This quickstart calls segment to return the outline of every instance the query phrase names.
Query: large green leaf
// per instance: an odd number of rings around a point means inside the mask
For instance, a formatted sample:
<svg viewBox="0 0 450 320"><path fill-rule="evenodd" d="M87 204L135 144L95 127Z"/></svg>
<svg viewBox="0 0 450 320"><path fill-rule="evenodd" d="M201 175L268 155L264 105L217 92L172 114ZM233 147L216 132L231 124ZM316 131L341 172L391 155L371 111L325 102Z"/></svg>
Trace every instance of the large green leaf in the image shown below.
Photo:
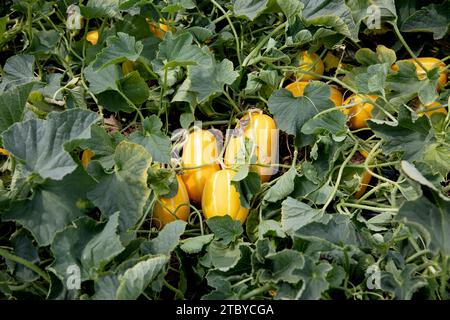
<svg viewBox="0 0 450 320"><path fill-rule="evenodd" d="M86 6L81 7L81 12L83 16L90 19L97 18L113 17L119 14L119 8L120 0L89 0Z"/></svg>
<svg viewBox="0 0 450 320"><path fill-rule="evenodd" d="M130 136L130 140L141 145L145 147L152 157L153 160L159 162L164 163L168 163L170 160L170 153L172 145L169 137L164 134L161 130L163 124L159 117L152 115L145 119L143 123L143 129L141 132L140 130L133 132Z"/></svg>
<svg viewBox="0 0 450 320"><path fill-rule="evenodd" d="M178 246L181 236L184 232L186 227L186 222L180 220L176 220L168 224L161 230L156 238L152 239L141 244L141 251L145 254L164 254L168 255Z"/></svg>
<svg viewBox="0 0 450 320"><path fill-rule="evenodd" d="M154 256L151 256L139 262L131 268L127 269L123 275L119 277L119 286L116 295L116 299L121 300L133 300L138 298L147 287L161 272L168 261L168 257L164 255L158 255Z"/></svg>
<svg viewBox="0 0 450 320"><path fill-rule="evenodd" d="M86 208L86 191L93 185L94 181L87 175L85 171L80 168L58 181L47 179L43 184L36 186L29 200L24 200L12 203L12 205L2 216L2 220L14 220L25 226L33 234L40 245L44 246L51 243L56 233L65 227L78 217L82 215Z"/></svg>
<svg viewBox="0 0 450 320"><path fill-rule="evenodd" d="M264 200L270 202L276 202L285 198L294 191L294 180L297 175L297 171L296 171L295 167L291 167L287 172L283 174L280 178L267 192L264 197Z"/></svg>
<svg viewBox="0 0 450 320"><path fill-rule="evenodd" d="M30 55L16 55L7 59L3 69L2 81L0 85L0 92L5 91L11 88L33 82L37 80L35 77L33 72L35 60L34 56Z"/></svg>
<svg viewBox="0 0 450 320"><path fill-rule="evenodd" d="M398 124L392 124L387 122L383 123L376 123L372 121L368 121L369 126L375 133L379 137L383 139L384 143L382 149L388 154L395 152L402 152L404 160L411 161L422 159L424 151L427 147L434 139L432 131L430 131L431 126L428 119L425 117L421 117L415 121L413 121L410 111L405 108L402 108L399 113Z"/></svg>
<svg viewBox="0 0 450 320"><path fill-rule="evenodd" d="M450 25L450 3L447 1L445 1L441 4L431 4L421 9L416 11L410 16L404 20L401 26L401 31L406 32L428 32L433 33L433 38L436 40L441 39L448 33L448 29Z"/></svg>
<svg viewBox="0 0 450 320"><path fill-rule="evenodd" d="M321 210L315 209L304 203L298 201L292 198L288 197L282 204L282 217L281 219L283 231L287 232L289 234L294 234L298 230L308 224L318 220L322 217L323 214Z"/></svg>
<svg viewBox="0 0 450 320"><path fill-rule="evenodd" d="M72 158L69 153L73 148L73 144L76 140L89 139L91 126L98 121L98 114L87 110L72 109L61 113L54 112L50 113L46 120L34 119L15 124L2 134L6 149L15 157L20 161L24 163L25 168L31 173L39 174L43 178L50 178L55 180L59 180L76 169L78 165Z"/></svg>
<svg viewBox="0 0 450 320"><path fill-rule="evenodd" d="M62 281L67 281L69 267L76 266L80 269L81 280L91 279L95 278L97 273L114 257L121 252L124 248L117 233L118 221L118 214L111 216L108 222L103 226L90 218L84 217L72 223L73 224L56 235L51 247L55 260L51 267Z"/></svg>
<svg viewBox="0 0 450 320"><path fill-rule="evenodd" d="M233 9L236 16L244 16L251 20L254 20L260 13L264 11L268 3L268 0L236 0L234 3Z"/></svg>
<svg viewBox="0 0 450 320"><path fill-rule="evenodd" d="M431 249L435 251L440 251L445 255L450 256L450 236L448 230L450 230L450 201L445 201L433 192L433 196L431 200L424 196L412 201L405 202L401 207L397 216L398 219L405 220L415 226L426 235L426 237Z"/></svg>
<svg viewBox="0 0 450 320"><path fill-rule="evenodd" d="M200 104L215 94L220 93L223 91L225 84L230 85L238 78L238 72L234 71L233 63L226 58L219 63L213 62L209 64L201 64L189 67L190 91L196 93Z"/></svg>
<svg viewBox="0 0 450 320"><path fill-rule="evenodd" d="M27 84L20 86L16 87L5 92L0 92L0 133L4 132L7 129L12 125L17 122L22 121L27 99L30 92L32 88L32 84Z"/></svg>
<svg viewBox="0 0 450 320"><path fill-rule="evenodd" d="M358 40L358 31L350 10L345 4L344 0L302 0L304 7L302 13L303 17L308 25L323 26L330 28L354 40Z"/></svg>
<svg viewBox="0 0 450 320"><path fill-rule="evenodd" d="M268 102L269 110L274 116L278 128L292 135L301 135L301 131L304 124L318 113L321 111L331 108L333 105L330 99L330 88L325 84L314 82L305 87L304 96L298 97L293 97L289 91L283 89L275 91L270 97Z"/></svg>
<svg viewBox="0 0 450 320"><path fill-rule="evenodd" d="M94 71L101 69L113 64L117 64L126 60L135 61L138 59L143 49L143 45L141 41L136 41L134 37L122 32L118 32L116 36L111 36L106 39L107 46L99 53L97 55L92 65Z"/></svg>
<svg viewBox="0 0 450 320"><path fill-rule="evenodd" d="M233 242L242 234L243 230L242 226L240 222L232 219L228 214L224 216L219 216L213 217L207 220L208 226L214 234L216 239L222 239L223 243L226 244Z"/></svg>
<svg viewBox="0 0 450 320"><path fill-rule="evenodd" d="M150 194L150 190L147 186L147 171L151 163L151 158L147 151L142 146L132 143L123 141L117 146L114 157L115 164L113 173L104 175L100 179L98 184L88 192L88 196L101 211L105 216L110 216L119 211L120 230L124 231L131 227L141 218L146 201Z"/></svg>

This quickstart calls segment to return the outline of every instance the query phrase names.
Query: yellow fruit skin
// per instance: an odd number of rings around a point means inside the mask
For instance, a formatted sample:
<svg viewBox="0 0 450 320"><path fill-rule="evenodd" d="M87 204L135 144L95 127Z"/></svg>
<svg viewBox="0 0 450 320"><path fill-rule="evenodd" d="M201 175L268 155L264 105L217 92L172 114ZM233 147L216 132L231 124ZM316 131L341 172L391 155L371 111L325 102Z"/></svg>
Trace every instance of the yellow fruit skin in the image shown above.
<svg viewBox="0 0 450 320"><path fill-rule="evenodd" d="M323 75L324 71L324 64L323 62L316 53L310 54L306 51L301 51L299 59L299 69L302 70L312 72ZM306 81L311 80L315 80L319 79L319 77L299 72L296 75L297 80ZM312 66L316 60L318 60L316 64L312 68Z"/></svg>
<svg viewBox="0 0 450 320"><path fill-rule="evenodd" d="M84 168L88 168L87 167L91 159L94 155L94 153L89 149L87 149L83 151L82 155L81 162Z"/></svg>
<svg viewBox="0 0 450 320"><path fill-rule="evenodd" d="M134 62L129 60L128 60L122 63L122 70L123 76L125 76L130 73L134 71Z"/></svg>
<svg viewBox="0 0 450 320"><path fill-rule="evenodd" d="M278 144L273 140L272 131L277 129L275 122L270 116L257 112L249 112L240 121L249 120L247 127L245 128L243 136L229 138L230 140L225 151L224 162L226 168L230 168L234 165L238 164L239 159L243 159L242 155L245 153L245 138L247 138L255 143L256 164L263 164L268 165L272 163L272 156L276 155L278 151ZM270 180L274 168L260 166L256 165L250 168L259 174L262 182L266 182Z"/></svg>
<svg viewBox="0 0 450 320"><path fill-rule="evenodd" d="M6 149L0 147L0 154L7 156L11 155L10 154Z"/></svg>
<svg viewBox="0 0 450 320"><path fill-rule="evenodd" d="M292 83L285 87L286 90L290 91L293 95L294 97L298 97L303 95L305 87L310 83L307 81L298 81ZM343 97L340 91L336 88L332 86L330 86L330 98L336 106L341 106L342 104Z"/></svg>
<svg viewBox="0 0 450 320"><path fill-rule="evenodd" d="M447 73L445 70L446 65L445 64L445 63L438 59L430 57L422 57L417 59L422 63L424 67L428 70L432 69L439 66L440 71L438 83L443 86L447 83L448 78ZM404 61L409 61L413 63L416 67L416 71L417 77L421 80L425 78L426 77L426 73L417 62L413 59L402 60ZM392 65L392 71L397 71L399 70L398 66L396 64Z"/></svg>
<svg viewBox="0 0 450 320"><path fill-rule="evenodd" d="M148 19L147 20L148 25L149 23L150 32L158 38L162 40L164 37L166 32L171 31L172 33L176 32L176 28L174 27L169 27L166 23L168 22L164 19L159 19L159 23L153 22Z"/></svg>
<svg viewBox="0 0 450 320"><path fill-rule="evenodd" d="M363 175L362 173L361 184L360 188L354 196L357 199L361 198L361 197L365 192L371 180L372 176L368 171L364 171ZM367 158L368 154L366 151L363 150L359 152L365 157L363 158Z"/></svg>
<svg viewBox="0 0 450 320"><path fill-rule="evenodd" d="M99 37L99 32L95 30L96 31L92 31L88 32L87 37L86 35L86 40L92 44L92 45L96 45L98 43Z"/></svg>
<svg viewBox="0 0 450 320"><path fill-rule="evenodd" d="M234 185L231 184L231 180L236 172L229 169L224 169L213 174L207 181L203 192L202 203L202 209L204 217L208 219L212 217L230 215L233 220L238 220L242 223L245 223L249 210L241 206L239 195Z"/></svg>
<svg viewBox="0 0 450 320"><path fill-rule="evenodd" d="M184 182L191 201L200 203L201 201L203 190L206 181L211 175L220 170L220 166L217 162L218 152L216 137L210 132L206 130L194 130L188 137L183 149L182 156L182 163L184 168L187 168L184 172L182 176L183 182ZM188 170L188 168L202 166L200 168Z"/></svg>
<svg viewBox="0 0 450 320"><path fill-rule="evenodd" d="M367 102L365 103L359 103L364 99L359 96L352 95L344 101L343 105L356 104L356 105L350 108L344 108L340 110L350 116L350 128L355 129L359 129L368 127L366 121L372 117L373 104ZM377 98L376 96L367 96L365 97L375 102Z"/></svg>
<svg viewBox="0 0 450 320"><path fill-rule="evenodd" d="M190 212L190 203L188 193L184 183L180 176L177 176L178 188L177 192L175 196L171 198L160 197L156 203L154 207L153 214L153 224L159 229L163 227L167 224L178 219L185 221L188 219Z"/></svg>
<svg viewBox="0 0 450 320"><path fill-rule="evenodd" d="M447 111L445 107L442 106L439 102L435 101L430 104L425 106L425 109L434 109L429 111L418 112L418 115L421 116L424 114L425 114L430 117L433 114L438 113L442 113L445 115L447 115ZM440 108L436 108L440 106L442 107Z"/></svg>

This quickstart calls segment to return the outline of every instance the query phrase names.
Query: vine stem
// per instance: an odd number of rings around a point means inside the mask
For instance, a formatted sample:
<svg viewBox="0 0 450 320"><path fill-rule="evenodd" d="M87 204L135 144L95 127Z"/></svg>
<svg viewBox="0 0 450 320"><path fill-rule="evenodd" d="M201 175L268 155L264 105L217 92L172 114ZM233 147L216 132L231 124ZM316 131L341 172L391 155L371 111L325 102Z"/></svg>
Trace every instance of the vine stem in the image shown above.
<svg viewBox="0 0 450 320"><path fill-rule="evenodd" d="M267 291L271 289L273 285L267 284L262 287L260 287L250 291L247 293L241 296L242 301L243 300L247 300L251 298Z"/></svg>
<svg viewBox="0 0 450 320"><path fill-rule="evenodd" d="M425 72L429 72L428 71L422 63L414 53L407 43L406 42L401 33L396 23L394 22L390 22L390 23L393 27L394 31L402 44L414 60Z"/></svg>
<svg viewBox="0 0 450 320"><path fill-rule="evenodd" d="M0 256L2 256L6 259L10 260L23 265L30 269L36 273L43 278L46 282L51 283L50 278L47 273L40 268L34 264L22 258L8 252L7 250L0 248Z"/></svg>
<svg viewBox="0 0 450 320"><path fill-rule="evenodd" d="M184 294L177 288L176 288L169 283L164 279L163 282L164 286L175 293L176 295L176 297L181 297L179 298L184 299Z"/></svg>
<svg viewBox="0 0 450 320"><path fill-rule="evenodd" d="M334 187L332 193L331 193L322 209L322 212L325 212L326 209L333 199L335 195L338 190L339 185L342 178L343 173L344 169L353 156L357 150L359 144L356 142L352 150L342 164L339 170L337 179Z"/></svg>
<svg viewBox="0 0 450 320"><path fill-rule="evenodd" d="M240 46L239 38L235 28L230 18L227 13L220 4L215 1L216 0L211 0L212 3L222 12L229 24L235 38L237 54L238 60L240 65L242 66L242 60Z"/></svg>
<svg viewBox="0 0 450 320"><path fill-rule="evenodd" d="M253 57L265 44L273 35L281 29L285 27L286 23L287 22L283 22L258 43L254 49L250 52L244 60L242 64L241 63L242 67L246 67L247 66L249 62ZM213 1L215 0L211 0Z"/></svg>

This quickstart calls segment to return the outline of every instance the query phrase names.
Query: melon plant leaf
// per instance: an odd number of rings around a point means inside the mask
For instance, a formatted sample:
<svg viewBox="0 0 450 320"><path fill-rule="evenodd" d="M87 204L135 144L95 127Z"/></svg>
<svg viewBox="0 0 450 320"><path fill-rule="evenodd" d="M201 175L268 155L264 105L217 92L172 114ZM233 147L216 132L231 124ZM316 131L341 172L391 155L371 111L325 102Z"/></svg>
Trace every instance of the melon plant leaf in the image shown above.
<svg viewBox="0 0 450 320"><path fill-rule="evenodd" d="M21 86L16 87L4 92L0 92L0 133L4 132L8 128L15 123L22 121L28 96L31 91L33 84L29 83Z"/></svg>
<svg viewBox="0 0 450 320"><path fill-rule="evenodd" d="M244 16L248 18L250 20L254 20L260 13L264 11L268 3L268 0L238 0L234 2L234 4L233 9L235 14L238 16Z"/></svg>
<svg viewBox="0 0 450 320"><path fill-rule="evenodd" d="M14 220L18 222L28 229L36 239L40 246L44 246L51 243L56 233L61 230L74 220L82 215L86 211L87 201L86 190L93 186L94 181L80 168L58 181L47 179L44 183L36 187L30 199L13 202L11 206L2 216L2 220Z"/></svg>
<svg viewBox="0 0 450 320"><path fill-rule="evenodd" d="M14 87L21 86L28 83L34 82L38 79L34 75L33 68L34 70L35 56L24 54L26 55L15 55L7 59L7 60L3 68L2 82L0 84L0 92L5 91Z"/></svg>
<svg viewBox="0 0 450 320"><path fill-rule="evenodd" d="M141 41L136 41L134 37L122 32L118 32L116 36L111 36L106 39L107 46L98 54L92 64L93 70L96 71L104 68L108 66L126 61L126 60L135 61L138 59L141 54L143 49L143 45Z"/></svg>
<svg viewBox="0 0 450 320"><path fill-rule="evenodd" d="M169 137L164 134L161 130L163 124L159 117L152 115L144 120L143 127L142 131L139 130L134 132L130 135L130 140L145 147L152 157L153 160L158 162L165 163L169 163L170 159L170 153L172 145Z"/></svg>
<svg viewBox="0 0 450 320"><path fill-rule="evenodd" d="M119 0L89 0L87 4L81 7L81 12L83 16L90 19L99 18L103 18L107 17L111 18L119 14L119 4L122 2Z"/></svg>
<svg viewBox="0 0 450 320"><path fill-rule="evenodd" d="M190 87L189 91L196 93L199 103L203 102L207 99L215 94L220 93L223 91L225 85L231 85L238 78L238 72L234 71L233 63L227 59L223 59L219 64L214 61L210 64L201 64L190 67Z"/></svg>
<svg viewBox="0 0 450 320"><path fill-rule="evenodd" d="M440 251L445 255L450 256L450 236L448 232L450 225L450 203L448 200L444 200L433 192L433 201L424 196L412 201L405 202L401 207L397 216L397 218L405 221L419 228L419 231L425 232L425 234L429 241L430 248L435 251Z"/></svg>
<svg viewBox="0 0 450 320"><path fill-rule="evenodd" d="M156 238L146 241L141 244L141 250L143 254L164 254L168 255L178 246L181 235L184 233L186 226L186 222L180 220L176 220L164 226L165 227L161 230Z"/></svg>
<svg viewBox="0 0 450 320"><path fill-rule="evenodd" d="M273 92L268 102L269 110L273 115L278 128L287 133L293 135L301 135L301 131L304 124L318 113L321 111L331 108L333 105L330 99L330 90L328 86L320 83L315 82L305 87L304 96L298 97L293 97L291 93L284 89Z"/></svg>
<svg viewBox="0 0 450 320"><path fill-rule="evenodd" d="M414 13L404 20L401 26L401 31L406 32L426 32L433 33L433 38L436 40L442 39L447 33L450 25L450 18L448 12L450 12L450 3L445 1L441 4L431 4L422 8L421 10L414 11Z"/></svg>
<svg viewBox="0 0 450 320"><path fill-rule="evenodd" d="M224 216L218 216L210 218L206 222L208 226L214 234L216 239L222 239L222 242L227 245L228 244L235 241L243 232L242 226L240 222L232 219L228 214Z"/></svg>
<svg viewBox="0 0 450 320"><path fill-rule="evenodd" d="M312 208L308 205L304 203L298 201L292 198L288 197L282 204L282 216L281 220L283 231L289 234L294 234L295 232L311 222L319 220L323 214L321 210Z"/></svg>
<svg viewBox="0 0 450 320"><path fill-rule="evenodd" d="M214 237L214 234L210 234L206 235L194 237L192 237L185 239L184 238L181 242L180 249L189 254L199 253L203 248L206 245L211 242Z"/></svg>
<svg viewBox="0 0 450 320"><path fill-rule="evenodd" d="M372 121L368 121L369 127L374 131L376 135L384 140L383 151L389 154L395 152L402 152L404 160L412 162L411 161L422 159L424 151L430 143L434 141L434 139L429 121L426 117L421 117L415 121L413 121L411 114L406 108L401 108L399 115L398 124L394 125L389 123L376 123Z"/></svg>
<svg viewBox="0 0 450 320"><path fill-rule="evenodd" d="M149 256L143 259L127 270L119 278L119 285L116 294L116 300L133 300L138 298L147 287L162 271L169 259L164 255L157 255L155 256Z"/></svg>
<svg viewBox="0 0 450 320"><path fill-rule="evenodd" d="M98 184L88 192L88 196L101 211L103 215L110 216L119 211L120 232L123 232L132 226L141 218L146 201L150 194L150 190L147 186L147 171L151 163L151 158L147 151L142 146L124 141L117 146L114 157L115 164L113 173L104 175L100 179Z"/></svg>
<svg viewBox="0 0 450 320"><path fill-rule="evenodd" d="M87 110L72 109L61 113L54 112L50 113L46 120L37 119L33 119L15 124L2 134L5 147L15 157L24 164L25 168L31 173L39 174L43 179L50 178L54 180L59 180L76 169L78 165L73 159L69 153L77 141L90 138L90 127L98 121L98 114Z"/></svg>

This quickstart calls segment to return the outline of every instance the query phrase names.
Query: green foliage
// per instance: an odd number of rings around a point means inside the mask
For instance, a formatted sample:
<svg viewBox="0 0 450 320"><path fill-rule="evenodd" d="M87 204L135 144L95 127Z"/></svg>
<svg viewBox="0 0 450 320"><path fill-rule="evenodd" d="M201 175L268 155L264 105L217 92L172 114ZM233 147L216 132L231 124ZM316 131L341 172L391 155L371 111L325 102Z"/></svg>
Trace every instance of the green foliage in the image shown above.
<svg viewBox="0 0 450 320"><path fill-rule="evenodd" d="M443 83L439 68L428 66L426 72L412 62L416 57L435 57L449 64L449 3L445 1L341 0L240 0L232 1L182 0L160 1L136 0L80 1L79 6L84 24L74 31L67 28L67 6L78 1L9 1L0 10L0 299L90 299L94 300L167 299L449 299L450 241L449 191L450 151L449 83ZM239 193L239 204L250 211L244 224L226 215L204 219L201 203L190 202L188 221L178 219L159 227L154 222L154 205L175 197L183 188L176 176L187 172L179 156L187 134L193 127L214 128L218 138L237 124L251 108L273 117L279 131L279 163L240 163L231 183ZM354 129L351 119L365 112L334 104L333 86L347 99L351 94L376 97L367 127ZM316 53L325 64L324 76L299 67L299 51ZM285 88L303 73L314 78L297 98ZM263 183L257 172L258 166L270 166L278 171ZM431 115L423 110L436 100L445 110ZM88 31L98 30L100 40L94 45L86 41ZM379 28L373 29L373 5L379 5ZM373 269L379 270L376 289L370 286ZM247 123L240 121L238 131ZM220 157L226 152L219 146Z"/></svg>

